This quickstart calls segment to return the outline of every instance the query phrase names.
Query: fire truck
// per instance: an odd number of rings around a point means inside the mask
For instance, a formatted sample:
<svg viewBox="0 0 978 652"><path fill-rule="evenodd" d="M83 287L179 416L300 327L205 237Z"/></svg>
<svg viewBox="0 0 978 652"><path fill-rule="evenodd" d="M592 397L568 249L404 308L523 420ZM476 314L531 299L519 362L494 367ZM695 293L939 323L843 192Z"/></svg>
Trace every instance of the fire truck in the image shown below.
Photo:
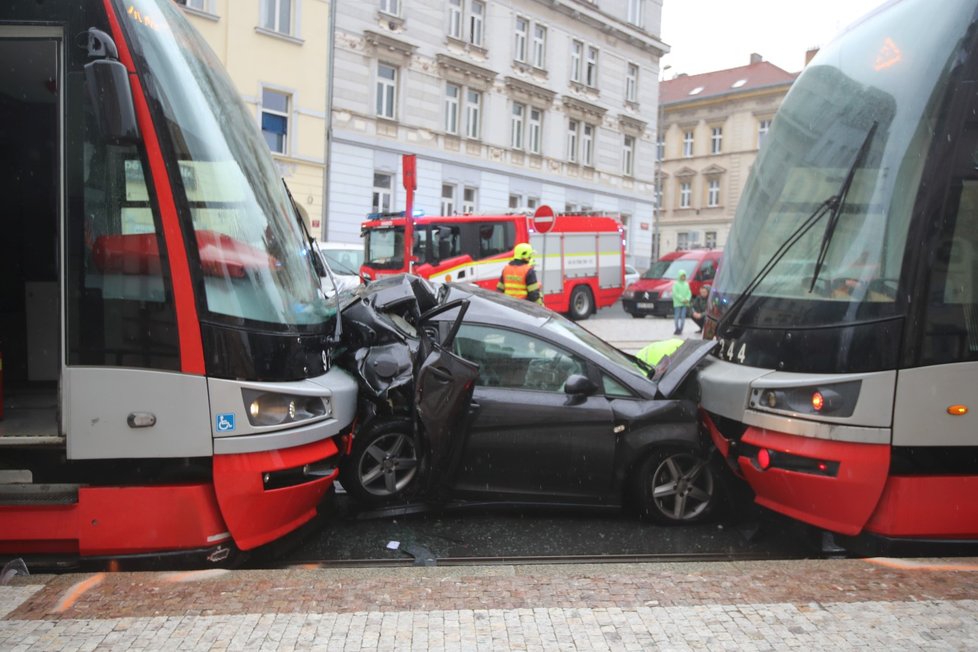
<svg viewBox="0 0 978 652"><path fill-rule="evenodd" d="M512 258L514 245L529 241L535 252L534 264L542 287L545 306L577 320L585 319L600 308L612 305L620 296L624 287L624 246L622 225L613 217L588 213L556 214L548 206L542 206L532 215L518 213L491 215L468 215L406 217L411 211L374 215L360 226L365 245L365 260L360 272L365 279L375 279L380 276L408 272L427 278L448 282L468 282L495 290L503 268Z"/></svg>

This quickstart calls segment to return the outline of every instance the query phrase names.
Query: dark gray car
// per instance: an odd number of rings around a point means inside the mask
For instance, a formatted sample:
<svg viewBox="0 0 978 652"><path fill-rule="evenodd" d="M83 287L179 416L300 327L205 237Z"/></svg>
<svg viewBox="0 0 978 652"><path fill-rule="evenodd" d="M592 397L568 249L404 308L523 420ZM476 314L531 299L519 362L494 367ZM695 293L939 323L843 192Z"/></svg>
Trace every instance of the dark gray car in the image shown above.
<svg viewBox="0 0 978 652"><path fill-rule="evenodd" d="M542 307L467 285L435 286L417 277L404 276L378 281L363 289L343 311L350 348L344 363L361 378L361 424L349 455L341 466L342 485L357 499L372 507L409 503L439 506L490 502L600 506L634 505L643 515L664 523L692 523L706 518L718 501L717 483L698 434L695 396L688 396L686 376L712 347L712 342L689 341L655 371L568 320Z"/></svg>

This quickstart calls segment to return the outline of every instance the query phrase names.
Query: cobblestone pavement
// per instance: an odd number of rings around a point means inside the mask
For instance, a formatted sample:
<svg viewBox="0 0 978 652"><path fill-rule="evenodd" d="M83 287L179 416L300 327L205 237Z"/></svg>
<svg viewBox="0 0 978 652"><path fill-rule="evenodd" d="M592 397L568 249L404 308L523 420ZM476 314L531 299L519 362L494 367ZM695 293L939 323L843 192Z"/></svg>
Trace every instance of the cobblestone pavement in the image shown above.
<svg viewBox="0 0 978 652"><path fill-rule="evenodd" d="M576 565L329 569L295 568L284 570L74 574L19 577L0 589L0 650L186 649L277 650L306 649L339 650L647 650L920 649L978 649L978 559L899 559Z"/></svg>

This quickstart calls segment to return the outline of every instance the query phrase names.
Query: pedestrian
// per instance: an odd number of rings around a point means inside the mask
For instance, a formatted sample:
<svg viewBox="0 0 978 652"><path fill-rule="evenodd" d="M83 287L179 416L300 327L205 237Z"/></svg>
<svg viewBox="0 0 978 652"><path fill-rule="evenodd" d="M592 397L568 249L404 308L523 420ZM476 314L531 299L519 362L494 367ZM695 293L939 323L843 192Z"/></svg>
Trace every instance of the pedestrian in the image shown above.
<svg viewBox="0 0 978 652"><path fill-rule="evenodd" d="M674 334L678 335L682 334L687 311L691 298L691 290L686 278L686 271L680 271L678 277L673 283L672 292L672 296L674 311L674 321L675 329Z"/></svg>
<svg viewBox="0 0 978 652"><path fill-rule="evenodd" d="M691 314L691 318L698 327L697 333L702 333L705 321L707 310L710 286L705 284L700 286L697 296L693 297L690 306Z"/></svg>
<svg viewBox="0 0 978 652"><path fill-rule="evenodd" d="M534 251L529 243L519 243L514 249L513 259L504 267L497 285L499 291L516 298L525 299L543 305L541 289L532 261Z"/></svg>

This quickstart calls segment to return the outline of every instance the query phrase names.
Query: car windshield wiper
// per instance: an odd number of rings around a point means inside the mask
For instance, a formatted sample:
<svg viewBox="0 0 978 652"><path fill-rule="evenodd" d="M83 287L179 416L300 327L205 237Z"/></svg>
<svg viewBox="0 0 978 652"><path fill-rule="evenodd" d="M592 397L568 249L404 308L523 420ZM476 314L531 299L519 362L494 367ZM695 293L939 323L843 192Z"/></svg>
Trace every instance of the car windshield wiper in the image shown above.
<svg viewBox="0 0 978 652"><path fill-rule="evenodd" d="M632 362L641 368L646 371L646 376L650 379L655 375L655 367L642 359L632 354L622 351L623 354Z"/></svg>
<svg viewBox="0 0 978 652"><path fill-rule="evenodd" d="M855 158L849 168L839 192L823 201L782 244L753 278L719 321L717 327L717 334L721 337L725 337L746 302L761 283L792 247L826 214L830 214L830 219L826 227L809 292L813 291L818 274L822 266L847 194L855 174L867 151L878 124L875 120L866 135Z"/></svg>

